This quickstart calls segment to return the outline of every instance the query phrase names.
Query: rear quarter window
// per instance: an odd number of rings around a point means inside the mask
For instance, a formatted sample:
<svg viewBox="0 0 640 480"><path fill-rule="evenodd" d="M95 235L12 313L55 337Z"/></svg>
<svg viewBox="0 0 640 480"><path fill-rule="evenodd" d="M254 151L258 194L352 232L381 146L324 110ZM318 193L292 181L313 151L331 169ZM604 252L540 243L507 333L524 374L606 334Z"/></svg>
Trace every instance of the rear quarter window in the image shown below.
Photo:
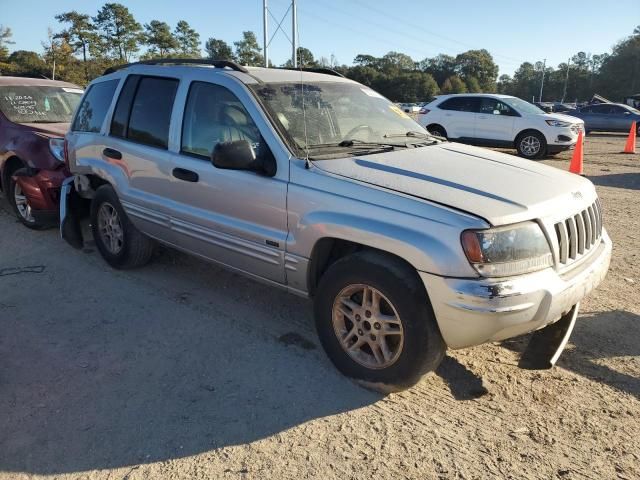
<svg viewBox="0 0 640 480"><path fill-rule="evenodd" d="M115 90L118 84L119 80L110 80L92 84L80 105L72 126L72 131L99 133L114 95Z"/></svg>

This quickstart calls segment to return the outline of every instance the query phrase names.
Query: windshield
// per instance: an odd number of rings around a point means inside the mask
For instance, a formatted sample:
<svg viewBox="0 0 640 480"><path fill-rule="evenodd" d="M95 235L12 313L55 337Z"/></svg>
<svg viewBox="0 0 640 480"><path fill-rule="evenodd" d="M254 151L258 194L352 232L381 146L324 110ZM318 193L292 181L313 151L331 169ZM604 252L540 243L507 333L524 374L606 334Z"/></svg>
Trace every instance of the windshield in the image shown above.
<svg viewBox="0 0 640 480"><path fill-rule="evenodd" d="M347 147L366 144L403 145L412 137L420 136L427 137L428 133L397 106L376 92L362 85L343 82L316 82L312 83L271 83L251 85L252 89L265 106L284 134L285 139L299 154L311 150L316 151L333 146Z"/></svg>
<svg viewBox="0 0 640 480"><path fill-rule="evenodd" d="M528 102L518 98L514 97L506 97L501 99L502 101L513 108L520 113L533 114L544 114L545 112L538 107Z"/></svg>
<svg viewBox="0 0 640 480"><path fill-rule="evenodd" d="M10 86L0 86L0 111L11 121L17 123L69 123L76 108L80 101L83 91L77 88L73 88L53 86Z"/></svg>

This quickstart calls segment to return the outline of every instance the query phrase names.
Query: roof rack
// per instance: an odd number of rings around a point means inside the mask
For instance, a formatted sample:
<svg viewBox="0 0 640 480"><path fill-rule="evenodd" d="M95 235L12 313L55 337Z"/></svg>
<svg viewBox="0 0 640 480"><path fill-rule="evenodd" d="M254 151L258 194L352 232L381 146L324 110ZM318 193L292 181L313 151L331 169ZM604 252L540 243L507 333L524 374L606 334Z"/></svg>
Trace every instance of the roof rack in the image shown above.
<svg viewBox="0 0 640 480"><path fill-rule="evenodd" d="M191 64L200 65L211 65L217 68L223 68L227 67L233 70L245 73L249 73L247 69L233 61L227 60L214 60L204 59L182 58L162 58L158 59L147 60L124 64L107 68L102 75L106 75L112 73L121 69L136 65L172 65L170 64L179 65Z"/></svg>
<svg viewBox="0 0 640 480"><path fill-rule="evenodd" d="M308 72L315 73L320 73L345 78L345 76L337 71L330 68L324 67L314 67L304 68L282 67L277 68L288 70Z"/></svg>

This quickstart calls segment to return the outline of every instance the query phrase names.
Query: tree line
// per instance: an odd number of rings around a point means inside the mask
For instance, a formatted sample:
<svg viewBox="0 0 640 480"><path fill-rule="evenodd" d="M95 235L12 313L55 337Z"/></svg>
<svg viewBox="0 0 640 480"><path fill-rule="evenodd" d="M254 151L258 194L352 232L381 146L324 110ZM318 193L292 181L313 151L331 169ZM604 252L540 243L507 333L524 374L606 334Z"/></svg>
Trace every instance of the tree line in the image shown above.
<svg viewBox="0 0 640 480"><path fill-rule="evenodd" d="M505 93L529 100L538 98L541 84L544 78L543 100L583 101L597 93L617 101L640 90L640 25L633 33L614 46L610 53L594 54L579 52L555 68L540 62L523 62L512 76L506 75L498 76L499 67L486 49L469 50L454 56L443 54L417 61L403 53L392 51L380 57L358 54L351 65L340 65L334 56L316 58L308 48L299 47L297 51L298 65L305 67L328 67L373 88L394 101L405 102L426 101L438 94L476 92L494 92ZM61 79L84 86L108 67L137 60L167 57L229 59L244 65L263 66L264 60L255 32L243 31L241 38L231 44L214 37L207 38L201 51L201 36L184 20L179 20L174 27L163 21L153 20L145 24L140 24L126 6L118 3L106 3L93 16L75 11L64 12L54 17L60 24L59 31L50 30L40 52L20 50L9 52L13 36L9 27L0 25L0 74ZM290 60L281 66L291 68Z"/></svg>

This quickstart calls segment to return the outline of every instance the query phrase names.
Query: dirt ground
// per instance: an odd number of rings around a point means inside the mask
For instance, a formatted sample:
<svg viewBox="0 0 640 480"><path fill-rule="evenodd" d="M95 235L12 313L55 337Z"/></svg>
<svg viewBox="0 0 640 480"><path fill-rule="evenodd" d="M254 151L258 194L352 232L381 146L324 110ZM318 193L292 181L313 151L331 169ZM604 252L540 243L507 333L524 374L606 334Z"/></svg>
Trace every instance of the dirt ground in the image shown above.
<svg viewBox="0 0 640 480"><path fill-rule="evenodd" d="M84 251L75 251L60 240L55 230L34 233L18 224L3 200L0 209L0 478L121 479L171 478L260 479L462 479L485 478L542 479L640 479L640 175L640 155L621 155L624 136L593 135L586 142L585 173L597 186L614 249L611 269L603 285L584 302L571 342L554 370L537 372L519 370L515 365L526 338L449 353L440 369L409 391L384 396L364 390L338 374L322 352L313 329L311 303L165 249L151 265L137 271L113 272L90 244ZM566 153L544 163L566 170L570 155Z"/></svg>

